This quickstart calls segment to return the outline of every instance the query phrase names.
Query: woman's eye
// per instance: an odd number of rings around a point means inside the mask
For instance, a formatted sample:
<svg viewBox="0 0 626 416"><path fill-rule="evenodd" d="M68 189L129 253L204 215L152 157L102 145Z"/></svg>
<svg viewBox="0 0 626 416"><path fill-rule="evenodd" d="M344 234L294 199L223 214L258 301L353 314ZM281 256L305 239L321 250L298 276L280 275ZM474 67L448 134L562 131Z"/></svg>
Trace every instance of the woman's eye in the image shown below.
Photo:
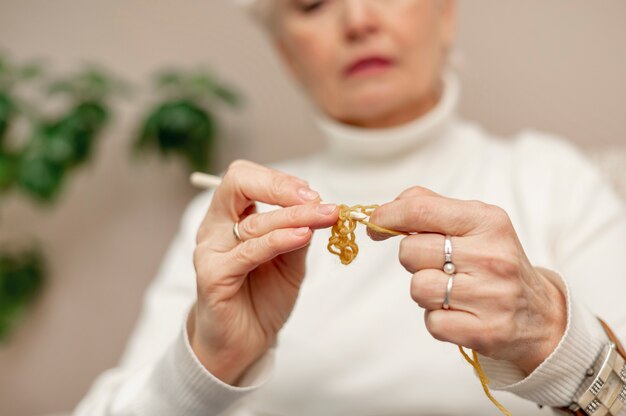
<svg viewBox="0 0 626 416"><path fill-rule="evenodd" d="M323 0L315 0L311 1L301 1L298 6L300 10L304 13L310 13L315 11L321 7L326 2Z"/></svg>

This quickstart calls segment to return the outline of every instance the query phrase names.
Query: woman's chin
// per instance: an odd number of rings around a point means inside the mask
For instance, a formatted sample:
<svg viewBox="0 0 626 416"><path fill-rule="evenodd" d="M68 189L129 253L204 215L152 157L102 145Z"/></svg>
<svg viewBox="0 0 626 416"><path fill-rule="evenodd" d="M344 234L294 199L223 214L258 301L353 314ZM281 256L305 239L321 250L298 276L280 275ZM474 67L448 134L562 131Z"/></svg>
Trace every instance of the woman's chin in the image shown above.
<svg viewBox="0 0 626 416"><path fill-rule="evenodd" d="M363 127L376 128L390 127L408 122L418 117L431 108L437 100L432 99L433 95L419 91L409 92L410 87L399 82L376 82L362 85L358 87L338 92L339 100L335 101L334 111L329 112L333 118L345 123Z"/></svg>
<svg viewBox="0 0 626 416"><path fill-rule="evenodd" d="M341 112L336 118L349 124L357 125L365 127L386 127L393 124L390 120L394 118L394 114L398 112L400 107L398 97L391 94L366 94L347 101L342 107L346 110Z"/></svg>

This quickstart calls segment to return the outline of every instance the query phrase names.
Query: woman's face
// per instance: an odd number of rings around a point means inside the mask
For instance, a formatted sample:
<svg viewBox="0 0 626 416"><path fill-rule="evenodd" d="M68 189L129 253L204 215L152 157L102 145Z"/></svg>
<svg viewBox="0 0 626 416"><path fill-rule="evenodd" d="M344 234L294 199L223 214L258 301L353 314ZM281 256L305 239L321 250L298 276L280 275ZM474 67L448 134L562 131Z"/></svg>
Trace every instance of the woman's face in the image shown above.
<svg viewBox="0 0 626 416"><path fill-rule="evenodd" d="M275 20L277 46L290 69L321 109L331 117L345 123L366 127L386 127L412 120L427 111L436 103L439 93L439 76L454 35L454 2L450 0L276 0Z"/></svg>

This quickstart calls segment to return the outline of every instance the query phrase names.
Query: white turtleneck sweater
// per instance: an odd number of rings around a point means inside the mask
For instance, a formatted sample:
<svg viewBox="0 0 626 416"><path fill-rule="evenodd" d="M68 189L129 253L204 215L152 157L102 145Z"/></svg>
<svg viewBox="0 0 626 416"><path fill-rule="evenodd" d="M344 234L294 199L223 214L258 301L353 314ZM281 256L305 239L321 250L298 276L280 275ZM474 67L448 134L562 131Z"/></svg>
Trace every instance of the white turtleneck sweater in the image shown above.
<svg viewBox="0 0 626 416"><path fill-rule="evenodd" d="M76 411L76 415L299 415L499 415L483 393L477 378L453 345L434 340L424 328L422 311L409 297L409 275L398 262L399 238L374 243L358 228L359 257L348 267L326 251L329 230L316 231L309 250L307 274L294 310L279 335L277 345L250 368L239 386L226 385L203 368L189 346L184 322L196 295L195 274L192 262L196 231L210 203L210 191L197 197L188 208L157 278L148 290L142 315L119 367L103 373ZM481 359L500 401L516 415L547 415L553 410L539 405L568 406L586 371L608 339L593 315L604 317L622 339L626 339L626 211L623 204L588 161L562 139L527 130L511 140L497 140L477 126L457 119L454 114L459 91L456 79L448 75L442 99L432 111L412 123L390 129L364 130L320 118L319 125L329 144L326 152L307 158L280 164L275 167L309 181L325 201L348 204L388 202L409 186L420 185L452 198L480 200L506 209L532 264L558 270L567 284L568 325L556 350L528 377L509 362Z"/></svg>

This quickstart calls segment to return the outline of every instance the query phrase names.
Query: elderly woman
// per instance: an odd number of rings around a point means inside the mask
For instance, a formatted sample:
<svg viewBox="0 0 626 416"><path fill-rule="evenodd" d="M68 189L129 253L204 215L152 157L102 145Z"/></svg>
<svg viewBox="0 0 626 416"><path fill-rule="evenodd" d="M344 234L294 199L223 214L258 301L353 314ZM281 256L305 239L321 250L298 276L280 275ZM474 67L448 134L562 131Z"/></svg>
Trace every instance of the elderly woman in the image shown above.
<svg viewBox="0 0 626 416"><path fill-rule="evenodd" d="M120 366L102 375L76 411L81 415L484 415L499 412L487 400L470 366L459 356L457 346L475 350L490 384L505 406L515 415L543 415L559 407L570 413L624 415L626 372L616 339L597 317L609 323L620 337L626 336L626 212L623 205L590 164L563 140L531 131L504 142L454 115L460 89L456 77L444 68L455 33L455 3L444 0L262 0L247 5L265 26L282 59L316 105L318 124L329 145L323 153L269 168L245 161L233 162L215 193L203 193L191 203L160 273L147 295L143 314ZM348 205L378 203L368 222L405 235L398 237L359 224L356 232L361 254L347 267L327 252L328 229L339 220L336 202Z"/></svg>

